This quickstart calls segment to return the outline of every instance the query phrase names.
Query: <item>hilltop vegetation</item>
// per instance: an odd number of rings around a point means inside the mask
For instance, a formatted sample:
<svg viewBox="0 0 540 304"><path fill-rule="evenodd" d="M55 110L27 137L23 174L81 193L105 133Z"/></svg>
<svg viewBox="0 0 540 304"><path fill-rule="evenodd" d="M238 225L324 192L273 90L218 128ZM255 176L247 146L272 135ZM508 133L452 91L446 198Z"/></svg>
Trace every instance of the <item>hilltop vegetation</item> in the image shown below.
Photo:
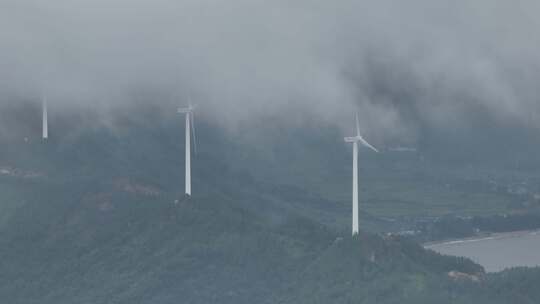
<svg viewBox="0 0 540 304"><path fill-rule="evenodd" d="M472 303L512 303L511 296L518 292L523 303L536 303L540 298L532 291L507 279L508 275L485 275L481 267L466 259L441 256L405 239L381 237L364 233L354 238L344 237L322 225L302 217L292 215L269 219L250 211L233 200L215 197L196 197L173 204L161 200L116 193L109 196L91 196L77 204L63 200L50 205L30 204L17 212L1 235L0 297L14 303L71 303L75 300L82 303L251 303ZM535 283L540 278L536 272L522 271L511 275ZM460 277L449 277L450 272L460 273Z"/></svg>

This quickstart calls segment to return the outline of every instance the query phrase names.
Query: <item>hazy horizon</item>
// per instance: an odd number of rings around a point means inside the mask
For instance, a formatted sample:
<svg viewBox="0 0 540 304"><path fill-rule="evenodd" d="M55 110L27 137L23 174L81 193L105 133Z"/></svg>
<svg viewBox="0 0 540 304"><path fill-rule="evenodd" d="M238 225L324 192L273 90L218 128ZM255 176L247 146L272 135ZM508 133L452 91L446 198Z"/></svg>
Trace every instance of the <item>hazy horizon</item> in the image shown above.
<svg viewBox="0 0 540 304"><path fill-rule="evenodd" d="M0 15L0 104L13 103L19 100L31 100L38 103L42 95L48 96L51 111L81 106L113 111L132 101L161 105L166 111L190 98L201 104L211 117L225 126L233 128L241 121L251 120L270 113L279 113L286 120L290 108L301 108L339 126L346 133L351 127L349 112L358 110L363 131L378 143L396 141L416 143L426 129L474 129L476 120L487 119L500 126L513 125L538 131L539 89L534 80L540 76L539 40L535 35L540 23L534 14L540 7L536 1L523 0L510 4L502 0L467 3L446 0L437 2L422 0L406 2L387 0L376 3L345 1L338 4L321 1L226 1L162 0L152 2L119 0L107 1L58 1L51 3L27 0L2 0Z"/></svg>

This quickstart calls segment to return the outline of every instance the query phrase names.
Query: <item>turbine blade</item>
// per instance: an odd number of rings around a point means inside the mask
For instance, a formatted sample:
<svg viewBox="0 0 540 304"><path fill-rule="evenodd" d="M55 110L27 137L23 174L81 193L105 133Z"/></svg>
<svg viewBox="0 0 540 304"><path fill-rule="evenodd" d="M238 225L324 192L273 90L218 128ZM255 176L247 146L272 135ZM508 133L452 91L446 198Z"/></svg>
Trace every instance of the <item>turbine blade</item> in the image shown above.
<svg viewBox="0 0 540 304"><path fill-rule="evenodd" d="M190 115L191 116L190 118L192 135L193 139L193 143L194 153L197 154L197 141L195 133L194 116L192 111L191 111L186 115Z"/></svg>
<svg viewBox="0 0 540 304"><path fill-rule="evenodd" d="M365 139L360 136L359 135L359 139L362 144L367 147L378 153L379 153L379 151L365 140Z"/></svg>
<svg viewBox="0 0 540 304"><path fill-rule="evenodd" d="M355 120L356 126L357 136L361 137L359 136L361 136L360 132L360 128L359 123L358 115L356 112Z"/></svg>

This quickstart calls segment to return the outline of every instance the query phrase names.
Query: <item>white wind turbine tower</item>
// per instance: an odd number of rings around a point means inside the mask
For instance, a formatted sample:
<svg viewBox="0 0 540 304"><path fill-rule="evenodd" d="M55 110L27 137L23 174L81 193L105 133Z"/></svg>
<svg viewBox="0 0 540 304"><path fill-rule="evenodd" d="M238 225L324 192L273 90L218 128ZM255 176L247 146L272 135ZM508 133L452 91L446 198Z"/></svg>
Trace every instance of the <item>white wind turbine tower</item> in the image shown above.
<svg viewBox="0 0 540 304"><path fill-rule="evenodd" d="M193 136L194 146L194 152L197 153L196 145L195 130L194 131L193 113L194 107L189 102L189 106L184 108L178 108L177 112L181 114L185 114L185 191L186 195L191 196L191 136Z"/></svg>
<svg viewBox="0 0 540 304"><path fill-rule="evenodd" d="M358 143L360 143L376 152L380 152L370 144L361 136L358 117L356 113L356 136L352 137L345 137L344 140L349 143L353 143L353 165L352 172L353 170L352 191L352 235L358 234L359 230L359 220L358 197Z"/></svg>
<svg viewBox="0 0 540 304"><path fill-rule="evenodd" d="M48 98L44 97L42 99L42 137L43 139L47 139L48 137L48 125L47 106L47 99Z"/></svg>

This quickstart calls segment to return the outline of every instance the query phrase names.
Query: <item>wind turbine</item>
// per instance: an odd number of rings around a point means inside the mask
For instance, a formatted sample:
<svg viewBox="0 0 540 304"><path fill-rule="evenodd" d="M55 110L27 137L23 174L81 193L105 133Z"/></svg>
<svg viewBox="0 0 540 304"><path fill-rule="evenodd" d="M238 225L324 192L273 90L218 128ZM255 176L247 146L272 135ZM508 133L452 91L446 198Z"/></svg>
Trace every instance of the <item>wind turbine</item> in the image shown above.
<svg viewBox="0 0 540 304"><path fill-rule="evenodd" d="M48 137L48 126L47 107L47 99L48 98L44 97L42 99L42 137L43 139L47 139Z"/></svg>
<svg viewBox="0 0 540 304"><path fill-rule="evenodd" d="M352 137L345 137L344 140L349 143L353 143L353 165L352 172L353 170L352 191L352 209L353 213L352 218L352 235L358 234L359 230L359 226L358 221L359 221L358 198L358 142L378 153L379 151L370 144L361 136L360 131L358 116L356 113L356 136Z"/></svg>
<svg viewBox="0 0 540 304"><path fill-rule="evenodd" d="M184 108L178 108L177 112L180 114L185 114L185 191L186 195L191 196L191 135L193 136L194 146L194 151L196 155L197 151L193 117L194 106L189 102L189 106Z"/></svg>

